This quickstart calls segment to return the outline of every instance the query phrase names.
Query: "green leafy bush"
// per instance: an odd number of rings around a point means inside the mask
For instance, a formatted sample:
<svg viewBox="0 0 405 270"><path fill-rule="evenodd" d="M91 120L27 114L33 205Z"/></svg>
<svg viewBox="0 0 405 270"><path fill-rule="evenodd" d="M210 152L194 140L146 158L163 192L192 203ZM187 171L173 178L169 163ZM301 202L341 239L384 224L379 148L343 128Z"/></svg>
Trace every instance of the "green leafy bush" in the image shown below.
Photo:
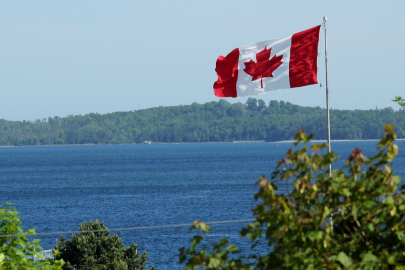
<svg viewBox="0 0 405 270"><path fill-rule="evenodd" d="M200 267L208 269L401 269L405 264L405 185L400 186L401 178L394 175L391 165L398 152L392 125L385 128L386 134L377 145L378 151L374 157L366 158L360 149L356 149L349 155L343 168L333 170L330 177L328 167L337 159L334 153L325 153L326 145L309 143L313 135L306 135L303 130L297 133L294 145L287 153L286 158L280 160L269 181L262 177L257 181L258 191L253 197L258 201L252 212L257 220L242 229L241 236L246 238L251 244L253 256L243 256L240 249L223 239L211 247L202 244L205 234L211 229L206 223L196 222L193 228L200 229L203 233L195 236L191 242L191 247L180 249L180 263L185 264L186 269L196 269ZM284 183L292 183L291 192L281 195L277 187ZM265 239L268 250L265 254L258 252L255 248Z"/></svg>
<svg viewBox="0 0 405 270"><path fill-rule="evenodd" d="M42 250L38 239L29 240L27 236L35 233L35 229L29 229L26 233L22 229L22 221L18 216L19 212L17 212L11 203L5 203L0 206L0 269L29 269L33 268L50 269L61 269L61 267L64 263L63 260L49 261L38 261L32 260L33 256L37 256L40 260L44 257L38 252Z"/></svg>

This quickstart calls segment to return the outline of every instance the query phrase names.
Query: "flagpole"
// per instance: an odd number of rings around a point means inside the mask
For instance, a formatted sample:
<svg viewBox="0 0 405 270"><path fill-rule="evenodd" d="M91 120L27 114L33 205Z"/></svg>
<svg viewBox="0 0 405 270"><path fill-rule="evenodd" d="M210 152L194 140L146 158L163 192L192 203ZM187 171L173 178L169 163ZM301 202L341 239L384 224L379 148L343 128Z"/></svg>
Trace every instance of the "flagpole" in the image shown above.
<svg viewBox="0 0 405 270"><path fill-rule="evenodd" d="M326 24L327 18L326 16L322 19L324 19L324 23L325 41L325 60L326 80L326 99L327 119L327 137L328 149L328 153L332 152L331 151L330 136L330 125L329 106L329 97L328 78L328 74L327 55L327 37ZM329 166L329 176L331 176L332 168L330 163Z"/></svg>

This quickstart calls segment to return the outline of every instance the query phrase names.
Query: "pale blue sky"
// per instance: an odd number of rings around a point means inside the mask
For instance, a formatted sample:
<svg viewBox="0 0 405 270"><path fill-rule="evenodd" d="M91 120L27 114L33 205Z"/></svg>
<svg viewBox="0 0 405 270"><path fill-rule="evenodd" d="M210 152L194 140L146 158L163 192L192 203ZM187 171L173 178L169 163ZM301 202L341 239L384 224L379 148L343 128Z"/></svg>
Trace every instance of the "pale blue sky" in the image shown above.
<svg viewBox="0 0 405 270"><path fill-rule="evenodd" d="M264 40L284 37L322 23L323 16L328 16L328 53L330 92L330 107L341 109L370 109L388 107L399 108L390 100L399 95L405 96L404 82L405 44L405 1L209 1L102 1L98 0L76 1L1 1L0 6L0 119L15 120L34 120L51 116L82 115L92 112L103 113L134 110L160 106L187 105L193 102L203 103L219 99L214 95L212 86L216 78L215 63L218 56L227 54L235 48ZM325 88L317 85L268 93L254 97L266 100L282 100L305 106L325 106ZM319 78L324 84L324 58L321 54ZM246 98L226 100L233 102L245 102Z"/></svg>

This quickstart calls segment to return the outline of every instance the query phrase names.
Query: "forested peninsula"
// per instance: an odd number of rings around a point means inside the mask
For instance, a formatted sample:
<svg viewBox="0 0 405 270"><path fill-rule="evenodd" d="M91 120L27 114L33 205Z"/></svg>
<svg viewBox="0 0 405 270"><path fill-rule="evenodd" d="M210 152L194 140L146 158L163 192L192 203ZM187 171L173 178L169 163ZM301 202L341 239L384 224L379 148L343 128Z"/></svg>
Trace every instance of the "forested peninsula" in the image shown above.
<svg viewBox="0 0 405 270"><path fill-rule="evenodd" d="M304 107L292 104L288 102L271 100L268 105L261 99L249 98L245 104L239 103L232 104L226 100L214 101L203 104L196 103L167 107L160 107L124 112L117 112L105 114L92 113L84 115L70 115L66 117L51 117L33 121L12 121L0 120L0 146L40 145L83 144L117 144L140 143L146 141L157 143L202 142L226 142L250 140L280 141L292 139L297 130L303 129L308 133L315 133L315 139L325 139L327 130L326 115L326 110L319 107ZM405 138L405 110L401 109L396 111L391 108L377 109L370 110L330 110L331 130L331 140L352 140L377 139L384 135L384 124L388 123L394 125L398 138Z"/></svg>

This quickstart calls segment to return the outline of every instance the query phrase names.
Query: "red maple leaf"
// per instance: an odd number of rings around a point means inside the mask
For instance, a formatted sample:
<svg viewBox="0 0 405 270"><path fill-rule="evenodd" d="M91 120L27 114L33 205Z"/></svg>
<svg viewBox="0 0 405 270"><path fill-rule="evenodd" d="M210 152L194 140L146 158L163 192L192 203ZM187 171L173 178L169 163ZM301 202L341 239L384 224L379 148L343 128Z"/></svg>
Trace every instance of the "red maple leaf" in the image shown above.
<svg viewBox="0 0 405 270"><path fill-rule="evenodd" d="M254 62L252 59L248 62L244 63L246 67L244 70L246 73L252 76L252 81L261 78L261 88L263 88L263 84L262 79L265 77L273 77L273 72L282 64L281 60L283 56L278 56L274 55L270 60L271 48L267 50L266 47L263 50L256 54L256 58L257 62Z"/></svg>

